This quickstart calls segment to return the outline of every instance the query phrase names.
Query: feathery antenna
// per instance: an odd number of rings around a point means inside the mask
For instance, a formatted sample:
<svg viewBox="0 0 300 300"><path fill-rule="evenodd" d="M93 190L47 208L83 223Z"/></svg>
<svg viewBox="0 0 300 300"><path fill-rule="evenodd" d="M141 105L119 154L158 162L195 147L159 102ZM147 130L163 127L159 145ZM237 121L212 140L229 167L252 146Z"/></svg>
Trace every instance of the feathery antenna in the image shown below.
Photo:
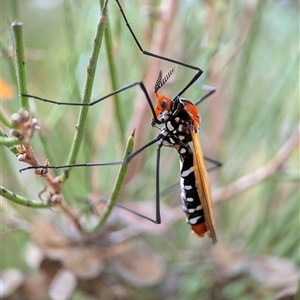
<svg viewBox="0 0 300 300"><path fill-rule="evenodd" d="M162 79L162 71L160 71L156 82L154 86L154 92L156 93L169 79L175 70L176 68L176 66L174 66Z"/></svg>

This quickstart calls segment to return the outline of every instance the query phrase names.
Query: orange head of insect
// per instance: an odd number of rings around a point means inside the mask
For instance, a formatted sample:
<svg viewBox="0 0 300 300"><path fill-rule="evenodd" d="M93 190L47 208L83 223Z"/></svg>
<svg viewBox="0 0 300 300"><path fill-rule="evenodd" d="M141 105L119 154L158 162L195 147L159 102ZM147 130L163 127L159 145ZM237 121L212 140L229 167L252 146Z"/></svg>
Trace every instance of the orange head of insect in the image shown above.
<svg viewBox="0 0 300 300"><path fill-rule="evenodd" d="M162 72L160 71L156 82L154 86L154 92L157 99L157 105L155 109L155 112L156 120L154 116L152 118L152 126L156 125L156 123L165 123L168 119L172 104L172 100L169 98L165 96L158 93L158 92L169 79L173 73L176 67L175 65L163 78L162 76Z"/></svg>
<svg viewBox="0 0 300 300"><path fill-rule="evenodd" d="M157 118L161 123L165 123L168 118L169 111L171 110L172 100L169 98L156 92L155 94L157 99L157 105L155 109L155 114ZM156 124L154 117L152 117L152 123L151 121L152 126Z"/></svg>

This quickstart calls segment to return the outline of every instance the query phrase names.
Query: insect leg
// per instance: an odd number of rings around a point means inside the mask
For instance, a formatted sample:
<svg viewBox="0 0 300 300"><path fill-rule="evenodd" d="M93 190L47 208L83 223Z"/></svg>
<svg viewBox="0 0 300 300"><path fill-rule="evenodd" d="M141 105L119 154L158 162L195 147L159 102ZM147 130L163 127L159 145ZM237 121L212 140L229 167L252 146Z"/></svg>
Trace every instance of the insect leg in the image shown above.
<svg viewBox="0 0 300 300"><path fill-rule="evenodd" d="M207 91L207 93L201 97L197 100L196 100L194 104L197 105L199 104L211 95L216 91L215 87L214 87L207 85L203 85L202 88L203 90Z"/></svg>
<svg viewBox="0 0 300 300"><path fill-rule="evenodd" d="M222 165L222 163L214 159L212 159L206 156L204 156L204 159L209 162L213 164L214 164L214 166L210 168L207 169L208 172L221 167Z"/></svg>
<svg viewBox="0 0 300 300"><path fill-rule="evenodd" d="M159 224L161 223L160 202L160 194L159 175L160 159L160 155L161 147L163 146L162 141L158 144L157 148L156 167L156 180L155 178L156 184L156 190L155 211L155 218L152 218L147 216L127 207L117 203L116 202L115 206L121 208L147 220L151 221L152 223ZM162 138L158 137L135 152L129 157L129 161L136 155L160 139ZM107 200L103 199L99 199L95 201L98 202L107 203Z"/></svg>
<svg viewBox="0 0 300 300"><path fill-rule="evenodd" d="M163 144L162 139L161 142L158 144L157 149L156 167L156 223L159 224L161 223L160 206L160 181L159 177L160 173L159 174L160 166L160 151Z"/></svg>
<svg viewBox="0 0 300 300"><path fill-rule="evenodd" d="M156 116L154 108L149 95L143 82L139 81L127 85L112 92L100 98L89 103L83 103L79 102L75 103L69 102L60 102L48 99L33 95L27 94L19 94L23 97L27 97L48 103L55 104L55 105L78 106L92 106L112 96L129 89L137 85L139 85L145 96L150 108L154 118L157 119Z"/></svg>
<svg viewBox="0 0 300 300"><path fill-rule="evenodd" d="M139 42L128 21L121 5L119 1L120 0L116 0L118 6L125 22L125 23L129 30L136 44L142 53L142 54L173 63L189 68L196 71L196 73L188 83L177 95L177 96L181 96L201 75L204 71L198 67L184 63L180 61L166 57L144 50L140 43Z"/></svg>
<svg viewBox="0 0 300 300"><path fill-rule="evenodd" d="M159 135L158 137L151 141L146 144L139 149L134 152L130 155L123 161L110 162L102 163L90 163L72 164L68 165L48 166L31 166L24 168L20 169L19 172L22 172L31 169L60 169L70 167L74 168L77 167L91 167L102 166L115 165L119 165L130 162L132 158L162 138Z"/></svg>

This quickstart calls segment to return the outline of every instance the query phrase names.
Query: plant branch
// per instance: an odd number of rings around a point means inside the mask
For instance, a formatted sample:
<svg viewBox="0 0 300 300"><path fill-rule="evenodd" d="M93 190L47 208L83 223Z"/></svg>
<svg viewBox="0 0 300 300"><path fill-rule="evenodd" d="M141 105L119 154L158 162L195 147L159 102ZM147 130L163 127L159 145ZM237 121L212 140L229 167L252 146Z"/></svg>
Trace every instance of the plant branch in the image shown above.
<svg viewBox="0 0 300 300"><path fill-rule="evenodd" d="M92 91L94 80L97 63L98 58L103 36L106 23L107 4L108 0L106 0L103 7L102 11L102 15L98 24L97 29L96 35L94 41L92 52L87 68L87 74L86 81L83 98L83 103L89 103L91 98ZM84 129L87 117L88 111L88 106L82 106L80 110L77 129L75 133L67 164L74 164L79 150L84 133ZM68 168L61 177L61 181L64 182L68 176L72 168Z"/></svg>
<svg viewBox="0 0 300 300"><path fill-rule="evenodd" d="M261 167L252 173L246 175L240 178L234 182L225 187L223 187L213 191L213 197L214 203L222 202L221 201L240 193L248 189L273 175L277 171L278 171L289 157L296 147L299 147L300 135L300 124L293 133L291 137L287 140L283 146L274 157L271 161L268 162L265 166Z"/></svg>
<svg viewBox="0 0 300 300"><path fill-rule="evenodd" d="M8 147L10 147L20 144L20 142L17 138L13 137L4 137L0 136L0 145L3 146L1 145Z"/></svg>
<svg viewBox="0 0 300 300"><path fill-rule="evenodd" d="M123 163L120 168L112 191L110 196L108 200L104 211L99 222L96 226L95 229L99 229L105 222L109 216L113 208L114 207L121 189L127 172L129 163ZM134 131L131 136L128 139L125 149L123 159L123 161L126 161L126 158L132 153L134 145Z"/></svg>
<svg viewBox="0 0 300 300"><path fill-rule="evenodd" d="M36 208L48 208L52 206L54 204L50 202L44 203L39 200L31 200L16 194L3 187L4 186L0 185L0 195L9 200L15 203L25 206Z"/></svg>
<svg viewBox="0 0 300 300"><path fill-rule="evenodd" d="M25 58L25 54L23 38L23 24L19 21L17 20L12 23L12 28L14 40L15 48L16 60L16 64L18 83L18 90L20 94L28 94L27 82L26 67ZM20 108L22 108L28 111L29 113L29 104L28 99L27 97L19 96L20 104Z"/></svg>

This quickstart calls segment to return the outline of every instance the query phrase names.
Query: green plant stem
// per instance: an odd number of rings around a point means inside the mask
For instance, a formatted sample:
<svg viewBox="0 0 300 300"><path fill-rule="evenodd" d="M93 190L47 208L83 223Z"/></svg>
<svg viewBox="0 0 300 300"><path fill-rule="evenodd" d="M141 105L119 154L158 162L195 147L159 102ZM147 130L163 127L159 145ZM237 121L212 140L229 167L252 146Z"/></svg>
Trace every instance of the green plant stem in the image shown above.
<svg viewBox="0 0 300 300"><path fill-rule="evenodd" d="M80 101L81 97L80 96L80 91L76 77L74 75L76 72L76 68L78 57L78 49L73 46L77 44L74 38L74 24L72 16L72 10L70 5L70 1L63 1L64 13L63 21L65 22L65 26L64 26L66 34L66 38L68 63L68 76L66 79L67 85L71 90L71 98L75 101ZM42 131L39 135L44 151L45 155L50 162L55 161L55 156L51 150L51 146L47 138ZM49 123L51 122L53 127L53 123L54 118L57 120L61 118L61 114L63 114L63 109L58 113L56 109L54 113L53 110L48 117ZM56 176L60 175L59 174L59 170L54 169L53 171Z"/></svg>
<svg viewBox="0 0 300 300"><path fill-rule="evenodd" d="M89 103L91 98L92 91L94 80L97 62L105 28L107 19L106 17L107 9L107 4L108 0L106 0L103 7L102 11L102 15L99 22L97 26L97 30L96 35L94 41L92 52L87 68L87 76L86 81L83 98L83 103ZM83 106L80 110L78 123L78 127L73 139L73 143L70 151L68 160L67 164L74 164L79 150L84 133L84 130L88 112L88 106ZM62 182L64 182L71 170L71 168L67 168L61 178Z"/></svg>
<svg viewBox="0 0 300 300"><path fill-rule="evenodd" d="M12 122L5 116L2 110L0 110L0 122L9 128L14 128L14 126Z"/></svg>
<svg viewBox="0 0 300 300"><path fill-rule="evenodd" d="M36 208L47 208L51 207L51 204L47 203L47 204L40 202L42 201L36 200L30 200L14 193L8 190L2 186L0 184L0 195L13 202L21 205Z"/></svg>
<svg viewBox="0 0 300 300"><path fill-rule="evenodd" d="M17 139L8 137L3 129L0 126L0 145L4 145L4 146L8 147L8 148L13 154L17 155L19 152L15 146L16 145L20 144L20 141Z"/></svg>
<svg viewBox="0 0 300 300"><path fill-rule="evenodd" d="M104 211L99 222L96 226L95 229L99 229L104 224L111 213L112 210L115 205L116 202L121 189L127 172L129 163L123 163L120 168L110 196L108 200ZM134 145L134 131L130 137L129 137L126 145L124 154L123 159L124 160L132 153Z"/></svg>
<svg viewBox="0 0 300 300"><path fill-rule="evenodd" d="M18 87L19 93L26 94L28 94L27 81L26 69L25 58L25 53L23 39L23 24L19 21L17 20L12 23L12 29L13 33L14 41L16 56L16 64L18 83ZM29 105L28 98L26 97L19 96L20 104L20 108L23 108L29 112Z"/></svg>
<svg viewBox="0 0 300 300"><path fill-rule="evenodd" d="M0 136L0 145L3 146L1 145L5 146L10 147L20 144L20 141L18 139L11 137L4 137Z"/></svg>

